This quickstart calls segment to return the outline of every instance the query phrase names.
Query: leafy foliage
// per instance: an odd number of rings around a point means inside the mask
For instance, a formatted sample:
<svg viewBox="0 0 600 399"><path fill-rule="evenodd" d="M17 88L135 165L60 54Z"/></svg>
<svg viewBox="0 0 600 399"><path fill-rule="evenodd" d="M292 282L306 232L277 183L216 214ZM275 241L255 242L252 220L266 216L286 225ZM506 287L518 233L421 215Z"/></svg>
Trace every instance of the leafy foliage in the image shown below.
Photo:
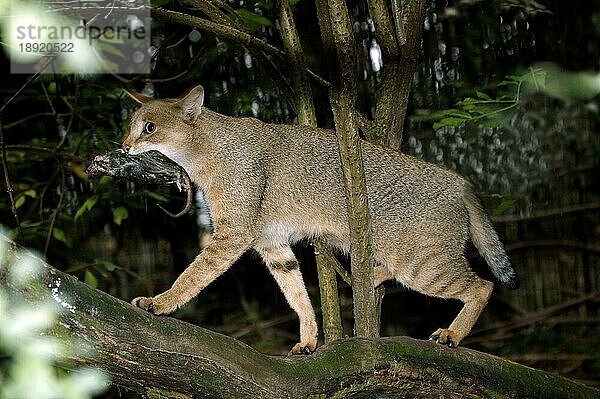
<svg viewBox="0 0 600 399"><path fill-rule="evenodd" d="M498 127L502 122L507 120L507 112L515 109L519 104L523 96L524 86L529 85L533 85L539 90L543 90L547 73L543 68L537 67L531 67L527 73L520 75L511 75L496 85L496 88L502 92L493 98L488 94L482 91L475 90L476 97L467 97L457 102L456 107L437 111L430 115L428 119L436 121L432 126L436 130L443 127L458 127L467 122L475 122L482 123L490 127Z"/></svg>
<svg viewBox="0 0 600 399"><path fill-rule="evenodd" d="M263 16L254 12L249 11L243 8L238 8L240 9L235 10L236 15L242 19L252 31L256 31L261 29L263 27L272 27L273 23L270 20Z"/></svg>
<svg viewBox="0 0 600 399"><path fill-rule="evenodd" d="M108 388L108 377L99 370L87 367L76 367L68 361L71 355L77 352L78 343L53 336L50 332L60 312L68 311L68 304L60 296L59 290L60 282L57 282L56 291L52 291L54 300L50 299L46 302L31 304L19 297L11 296L0 288L0 356L3 360L0 370L0 398L48 398L83 399L90 398L102 393ZM8 279L17 287L31 286L35 276L42 271L39 260L24 252L17 255L9 254L6 242L0 236L0 275ZM67 372L65 366L76 371ZM15 262L19 263L11 267L6 266Z"/></svg>

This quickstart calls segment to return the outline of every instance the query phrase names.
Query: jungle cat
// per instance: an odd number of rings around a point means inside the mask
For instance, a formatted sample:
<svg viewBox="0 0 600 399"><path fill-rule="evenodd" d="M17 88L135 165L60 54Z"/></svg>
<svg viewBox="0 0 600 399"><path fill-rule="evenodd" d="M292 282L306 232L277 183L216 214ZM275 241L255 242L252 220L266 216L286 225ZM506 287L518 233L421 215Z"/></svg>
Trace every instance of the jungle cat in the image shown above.
<svg viewBox="0 0 600 399"><path fill-rule="evenodd" d="M155 149L180 165L203 192L210 208L214 230L211 242L176 280L170 289L156 296L134 298L133 304L155 314L170 313L186 303L225 271L248 249L258 252L292 308L300 319L300 341L292 348L291 353L310 353L316 349L318 330L314 312L298 264L290 245L301 240L322 237L331 246L348 254L350 243L346 198L336 138L334 131L303 126L265 123L257 119L223 116L204 107L204 89L197 86L179 99L151 100L140 95L134 95L142 105L132 117L129 134L121 147L131 155ZM372 226L375 286L391 279L426 295L443 298L457 298L465 304L448 329L437 329L430 338L455 348L470 331L489 299L494 285L474 274L465 257L465 246L470 238L486 261L499 284L516 289L517 277L497 234L471 186L464 178L444 168L395 151L363 141L362 148Z"/></svg>

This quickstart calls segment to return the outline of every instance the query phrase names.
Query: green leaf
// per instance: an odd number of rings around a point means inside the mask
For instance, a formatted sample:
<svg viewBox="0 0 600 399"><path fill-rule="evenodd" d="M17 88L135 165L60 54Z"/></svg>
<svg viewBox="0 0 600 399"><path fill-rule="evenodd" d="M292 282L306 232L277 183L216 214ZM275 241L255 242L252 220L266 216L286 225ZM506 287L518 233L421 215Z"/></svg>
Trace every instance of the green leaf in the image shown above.
<svg viewBox="0 0 600 399"><path fill-rule="evenodd" d="M112 272L118 269L119 267L113 263L106 261L99 261L99 265L101 265L106 271L111 272Z"/></svg>
<svg viewBox="0 0 600 399"><path fill-rule="evenodd" d="M94 288L96 288L98 287L98 283L97 279L93 273L92 273L88 270L86 270L84 274L84 282L90 286Z"/></svg>
<svg viewBox="0 0 600 399"><path fill-rule="evenodd" d="M524 81L528 79L529 77L529 73L525 73L527 74L519 75L508 75L507 78L508 81L511 81L519 83Z"/></svg>
<svg viewBox="0 0 600 399"><path fill-rule="evenodd" d="M463 100L458 102L459 107L460 106L467 111L469 111L475 109L480 106L480 100L470 97L468 97Z"/></svg>
<svg viewBox="0 0 600 399"><path fill-rule="evenodd" d="M449 109L437 111L428 116L428 119L434 121L438 120L442 120L446 118L457 118L467 120L472 119L472 115L470 113L453 108Z"/></svg>
<svg viewBox="0 0 600 399"><path fill-rule="evenodd" d="M165 196L155 192L151 191L146 191L145 193L147 196L160 202L165 202L168 200Z"/></svg>
<svg viewBox="0 0 600 399"><path fill-rule="evenodd" d="M480 91L476 91L477 96L482 99L488 101L493 101L493 100L490 96L485 93Z"/></svg>
<svg viewBox="0 0 600 399"><path fill-rule="evenodd" d="M264 26L273 26L273 24L270 20L265 17L242 8L236 10L236 14L247 24L248 24L251 30L257 30Z"/></svg>
<svg viewBox="0 0 600 399"><path fill-rule="evenodd" d="M91 210L99 200L100 196L96 194L91 197L88 198L84 203L78 210L75 215L75 220L76 220L85 213Z"/></svg>
<svg viewBox="0 0 600 399"><path fill-rule="evenodd" d="M545 64L544 67L530 67L529 72L525 76L524 80L528 81L537 85L545 85L548 75L557 69L553 69L553 64Z"/></svg>
<svg viewBox="0 0 600 399"><path fill-rule="evenodd" d="M447 109L449 110L442 111L443 116L446 117L453 117L465 119L470 119L473 117L467 112L456 109Z"/></svg>
<svg viewBox="0 0 600 399"><path fill-rule="evenodd" d="M497 84L497 87L508 86L518 86L520 82L519 81L509 80L505 80Z"/></svg>
<svg viewBox="0 0 600 399"><path fill-rule="evenodd" d="M72 265L65 270L66 273L72 273L88 267L90 265L86 263L79 263L79 262Z"/></svg>
<svg viewBox="0 0 600 399"><path fill-rule="evenodd" d="M114 45L114 43L99 41L95 46L104 53L111 54L123 59L125 58L124 54Z"/></svg>
<svg viewBox="0 0 600 399"><path fill-rule="evenodd" d="M21 207L25 202L25 196L20 196L16 198L15 203L15 209L17 209Z"/></svg>
<svg viewBox="0 0 600 399"><path fill-rule="evenodd" d="M118 64L109 60L105 58L103 58L102 63L102 69L104 70L113 72L118 70Z"/></svg>
<svg viewBox="0 0 600 399"><path fill-rule="evenodd" d="M102 176L97 184L101 187L112 185L114 181L114 178L109 176Z"/></svg>
<svg viewBox="0 0 600 399"><path fill-rule="evenodd" d="M493 216L500 216L507 212L509 209L513 207L517 200L513 199L506 199L508 200L504 200L494 209L493 214Z"/></svg>
<svg viewBox="0 0 600 399"><path fill-rule="evenodd" d="M450 126L451 127L456 127L461 126L464 122L468 120L468 119L463 118L449 117L450 118L445 118L433 124L433 129L436 130L442 127Z"/></svg>
<svg viewBox="0 0 600 399"><path fill-rule="evenodd" d="M15 201L15 209L17 209L24 205L26 199L25 197L35 198L37 197L37 193L34 189L30 189L23 192L19 193Z"/></svg>
<svg viewBox="0 0 600 399"><path fill-rule="evenodd" d="M127 208L121 206L113 210L113 220L116 224L120 226L123 220L127 218L128 216L128 212Z"/></svg>
<svg viewBox="0 0 600 399"><path fill-rule="evenodd" d="M32 197L30 198L35 198L37 197L37 193L36 190L32 189L30 189L23 192L22 195Z"/></svg>
<svg viewBox="0 0 600 399"><path fill-rule="evenodd" d="M53 238L68 245L69 245L68 241L65 234L63 230L60 229L55 227L54 229L53 227L52 234Z"/></svg>

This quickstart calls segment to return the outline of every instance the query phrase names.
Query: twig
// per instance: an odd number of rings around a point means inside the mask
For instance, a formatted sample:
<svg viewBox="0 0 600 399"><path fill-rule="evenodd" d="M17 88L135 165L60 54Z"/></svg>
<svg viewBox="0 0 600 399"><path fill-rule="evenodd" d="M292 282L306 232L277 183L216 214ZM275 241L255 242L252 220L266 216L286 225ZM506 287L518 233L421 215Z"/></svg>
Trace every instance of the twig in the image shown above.
<svg viewBox="0 0 600 399"><path fill-rule="evenodd" d="M537 362L542 361L546 362L551 361L555 362L564 361L582 361L595 360L600 359L600 355L597 353L582 354L580 353L576 354L566 353L557 354L545 353L526 353L524 354L508 356L506 357L513 361L522 363L523 362Z"/></svg>
<svg viewBox="0 0 600 399"><path fill-rule="evenodd" d="M593 292L581 296L578 298L555 305L524 316L520 316L518 320L513 320L506 322L496 324L488 327L473 331L465 341L469 343L482 342L488 340L488 337L471 338L491 331L503 330L507 331L516 329L540 322L546 319L550 316L561 311L588 301L596 301L600 300L600 292Z"/></svg>
<svg viewBox="0 0 600 399"><path fill-rule="evenodd" d="M11 122L4 125L4 129L7 130L11 129L16 126L31 119L33 119L39 117L49 116L53 116L54 114L50 112L42 112L38 113L32 114L26 116L21 119L14 121ZM59 113L56 115L61 116L65 116L69 114L70 113Z"/></svg>
<svg viewBox="0 0 600 399"><path fill-rule="evenodd" d="M270 44L266 41L233 27L227 25L223 25L206 19L175 11L158 7L152 7L151 10L157 16L168 21L182 24L194 27L203 30L211 32L220 37L240 43L246 46L257 48L272 56L284 61L286 60L286 53L279 48ZM323 87L330 87L331 85L328 81L321 77L312 70L307 69L307 74Z"/></svg>
<svg viewBox="0 0 600 399"><path fill-rule="evenodd" d="M275 327L275 326L296 320L298 316L294 313L290 312L290 313L268 320L263 321L255 322L243 328L237 330L237 331L230 335L235 338L240 338L249 334L255 331L259 331L263 329Z"/></svg>
<svg viewBox="0 0 600 399"><path fill-rule="evenodd" d="M340 263L340 262L335 259L333 259L333 260L329 262L333 266L335 270L346 284L351 287L352 287L352 278L350 274ZM327 256L331 256L331 254L324 254Z"/></svg>
<svg viewBox="0 0 600 399"><path fill-rule="evenodd" d="M42 69L31 76L13 95L4 103L0 109L0 114L2 114L6 108L31 82L41 74L41 73L49 63L49 60L43 67Z"/></svg>
<svg viewBox="0 0 600 399"><path fill-rule="evenodd" d="M154 15L174 23L178 23L213 32L218 35L224 38L240 42L245 45L254 46L263 50L270 54L284 59L286 54L280 49L268 43L264 40L256 37L232 27L219 24L206 19L183 13L167 9L156 7L152 7L152 11Z"/></svg>
<svg viewBox="0 0 600 399"><path fill-rule="evenodd" d="M71 111L70 115L69 120L65 129L64 135L59 143L55 148L55 151L59 151L62 147L66 141L66 139L70 132L75 118L76 113L76 109L78 105L79 95L79 84L78 81L75 87L74 103L72 106L64 97L60 97L66 105L69 107Z"/></svg>
<svg viewBox="0 0 600 399"><path fill-rule="evenodd" d="M28 151L41 152L56 156L72 161L84 163L88 160L69 152L57 151L54 149L45 147L26 145L14 144L16 145L6 145L5 149L9 151Z"/></svg>
<svg viewBox="0 0 600 399"><path fill-rule="evenodd" d="M600 324L600 317L590 318L560 318L559 317L555 318L547 319L546 324L553 326L560 325L567 325L574 326L581 325L586 326Z"/></svg>
<svg viewBox="0 0 600 399"><path fill-rule="evenodd" d="M272 328L278 325L294 321L298 318L297 314L293 312L286 313L287 314L266 320L257 322L240 329L229 335L235 338L240 338L260 329ZM352 305L352 301L348 301L340 304L340 309L351 309ZM319 315L322 311L321 307L315 307L315 314Z"/></svg>
<svg viewBox="0 0 600 399"><path fill-rule="evenodd" d="M59 171L58 170L54 170L53 174L43 186L43 188L40 193L39 196L39 216L40 220L43 220L43 215L45 196L54 180L57 176Z"/></svg>
<svg viewBox="0 0 600 399"><path fill-rule="evenodd" d="M51 110L52 116L54 116L56 118L58 114L50 98L47 90L43 82L40 82L40 85L44 94L45 97Z"/></svg>
<svg viewBox="0 0 600 399"><path fill-rule="evenodd" d="M61 175L61 180L59 200L57 205L53 212L51 217L47 236L44 248L44 257L46 257L48 252L49 246L53 233L54 227L56 220L58 214L62 208L64 201L64 194L66 190L66 181L64 169L61 163L57 159Z"/></svg>
<svg viewBox="0 0 600 399"><path fill-rule="evenodd" d="M17 234L20 238L22 235L21 227L16 207L13 193L14 191L9 175L7 159L6 154L6 148L4 140L4 136L2 126L2 111L0 111L0 142L2 161L3 170L5 179L6 191L9 197L12 212L14 216L16 222L17 228Z"/></svg>
<svg viewBox="0 0 600 399"><path fill-rule="evenodd" d="M495 223L505 223L525 221L553 216L592 210L600 209L600 202L593 202L589 203L558 208L534 212L528 215L521 216L519 215L509 215L496 217L492 218Z"/></svg>
<svg viewBox="0 0 600 399"><path fill-rule="evenodd" d="M40 67L40 69L31 76L13 95L4 103L0 109L0 114L2 114L6 108L24 89L44 71L50 64L53 59L53 55L52 57L47 57Z"/></svg>
<svg viewBox="0 0 600 399"><path fill-rule="evenodd" d="M5 110L12 101L34 80L45 70L52 60L52 58L47 58L42 65L41 68L28 79L0 108L0 150L2 158L2 163L5 180L6 188L11 204L11 209L16 221L17 227L17 233L20 238L22 235L22 231L18 215L15 204L13 193L13 189L8 170L8 168L4 138L2 127L2 117Z"/></svg>
<svg viewBox="0 0 600 399"><path fill-rule="evenodd" d="M57 111L51 100L47 90L43 82L41 82L40 85L50 108L54 119L56 123L57 127L57 131L59 132L60 140L58 144L56 145L55 150L57 150L62 147L62 146L66 140L67 134L70 129L70 125L74 117L74 112L69 113L71 116L69 124L69 127L65 129L64 135L61 135L60 129L60 125Z"/></svg>
<svg viewBox="0 0 600 399"><path fill-rule="evenodd" d="M589 252L600 253L600 247L593 245L584 243L577 241L557 239L549 239L547 240L535 240L512 243L505 246L507 251L513 251L531 248L535 248L560 247L580 250Z"/></svg>
<svg viewBox="0 0 600 399"><path fill-rule="evenodd" d="M186 69L172 76L164 78L156 78L144 79L145 82L158 83L162 83L171 81L176 80L185 75L191 71L193 66L203 53L204 49L205 48L201 48L193 57L188 64Z"/></svg>

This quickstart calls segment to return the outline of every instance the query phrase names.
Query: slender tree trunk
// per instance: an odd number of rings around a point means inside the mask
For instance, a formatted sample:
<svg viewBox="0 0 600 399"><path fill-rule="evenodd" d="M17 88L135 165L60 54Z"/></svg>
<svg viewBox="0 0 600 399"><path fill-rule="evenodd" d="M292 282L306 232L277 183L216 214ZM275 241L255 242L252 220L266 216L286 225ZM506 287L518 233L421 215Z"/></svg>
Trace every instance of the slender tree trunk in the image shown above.
<svg viewBox="0 0 600 399"><path fill-rule="evenodd" d="M316 128L317 124L312 93L308 77L304 56L292 11L289 2L285 0L279 0L278 5L280 26L284 47L289 58L289 62L292 79L292 86L295 93L294 101L297 111L299 123ZM314 248L318 274L320 291L324 338L325 343L342 338L343 332L339 302L339 296L334 262L337 262L330 249L321 241L313 240L312 244Z"/></svg>
<svg viewBox="0 0 600 399"><path fill-rule="evenodd" d="M322 242L318 240L313 240L320 290L324 340L326 344L339 339L343 338L343 330L336 272L336 264L340 267L342 267L337 260L330 249Z"/></svg>
<svg viewBox="0 0 600 399"><path fill-rule="evenodd" d="M318 0L317 4L318 14L324 46L330 60L337 60L334 70L333 83L330 95L346 192L351 244L351 266L353 281L353 297L355 329L355 335L367 337L379 337L378 318L373 283L373 261L370 218L368 205L367 190L355 109L356 91L356 50L351 23L345 1L341 0Z"/></svg>
<svg viewBox="0 0 600 399"><path fill-rule="evenodd" d="M378 94L375 119L370 130L371 134L370 140L389 146L395 149L400 150L412 82L418 59L421 53L421 43L425 13L427 4L427 0L406 0L399 14L390 16L384 0L369 0L369 10L374 20L378 42L382 50L384 64L381 84ZM395 32L396 41L390 32Z"/></svg>

